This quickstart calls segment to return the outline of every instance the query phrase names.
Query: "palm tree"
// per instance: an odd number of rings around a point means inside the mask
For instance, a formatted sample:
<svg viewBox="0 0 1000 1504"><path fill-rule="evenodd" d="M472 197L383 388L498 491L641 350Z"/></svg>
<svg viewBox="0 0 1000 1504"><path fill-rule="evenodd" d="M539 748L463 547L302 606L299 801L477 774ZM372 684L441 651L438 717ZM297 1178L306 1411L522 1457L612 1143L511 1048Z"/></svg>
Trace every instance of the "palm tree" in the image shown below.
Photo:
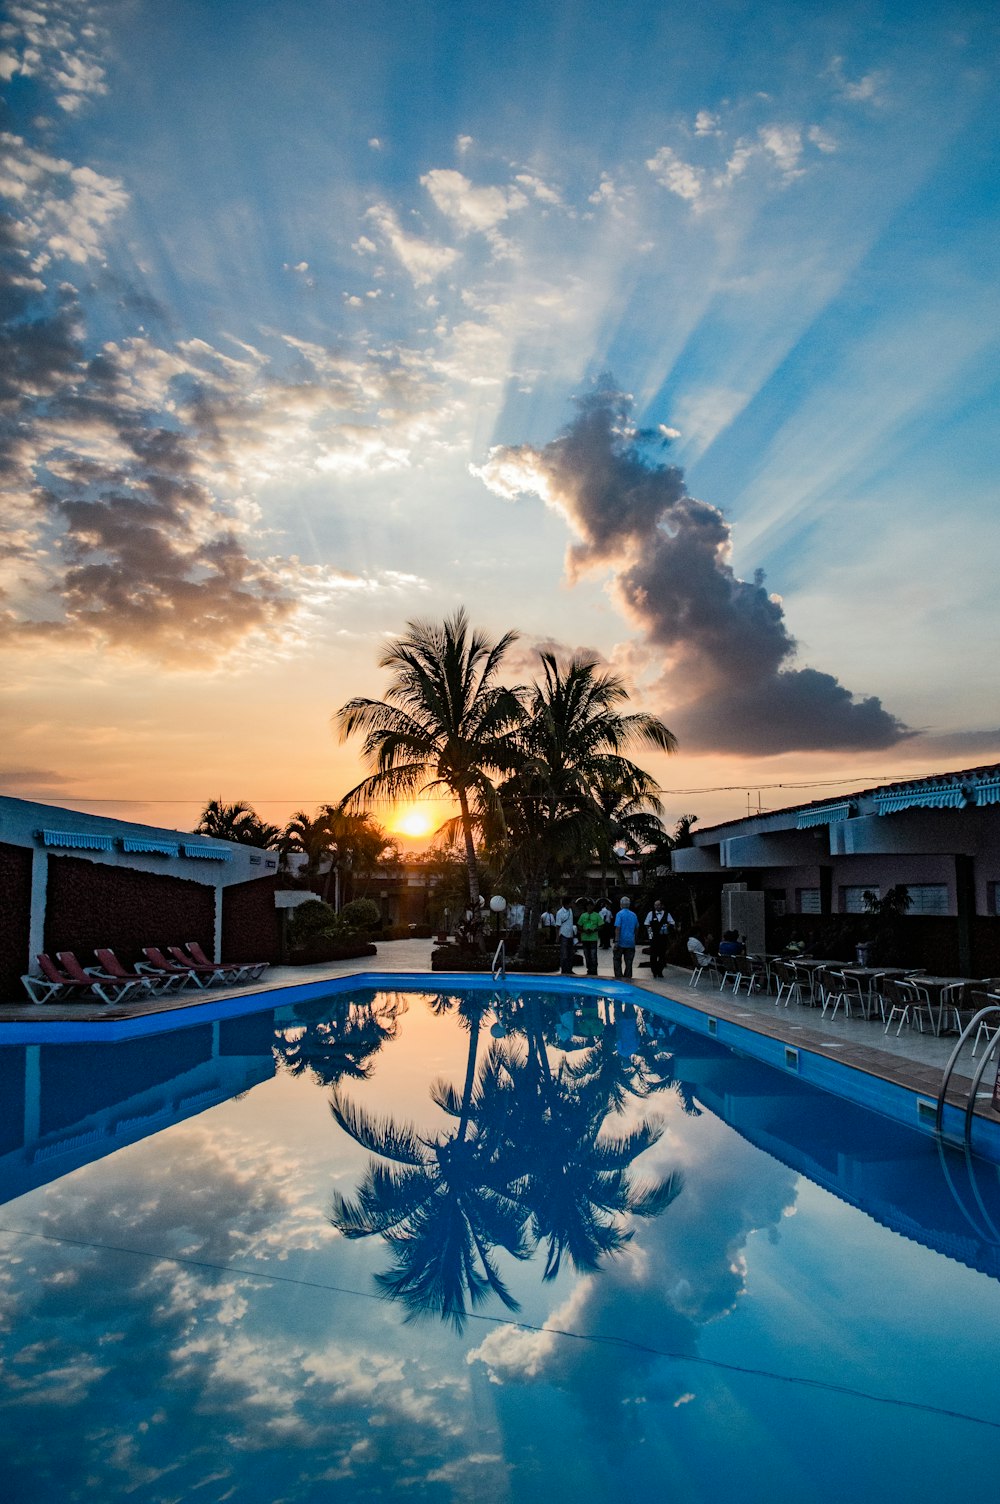
<svg viewBox="0 0 1000 1504"><path fill-rule="evenodd" d="M407 623L408 632L390 645L379 660L380 667L392 670L393 677L384 700L357 698L346 703L335 715L342 741L359 731L365 735L361 754L374 771L344 798L342 807L356 807L375 797L397 798L444 790L458 802L472 908L478 914L480 891L474 839L473 806L487 811L496 807L496 794L490 775L511 767L511 732L524 718L519 694L496 683L500 664L518 634L508 631L496 643L480 632L471 630L463 608L440 625L417 621Z"/></svg>
<svg viewBox="0 0 1000 1504"><path fill-rule="evenodd" d="M286 825L280 836L280 848L283 853L302 853L306 854L305 876L307 882L314 882L318 876L324 860L331 856L335 844L327 814L321 809L314 818L302 810L296 811Z"/></svg>
<svg viewBox="0 0 1000 1504"><path fill-rule="evenodd" d="M194 831L208 835L216 839L254 846L261 849L273 849L277 847L280 833L277 827L263 822L252 807L244 801L238 801L228 804L219 799L209 799L202 811Z"/></svg>
<svg viewBox="0 0 1000 1504"><path fill-rule="evenodd" d="M616 675L599 672L596 659L576 656L564 671L550 651L541 654L542 680L533 686L528 704L528 716L516 733L521 766L501 785L500 803L522 872L525 889L525 950L534 945L543 879L548 872L554 879L567 861L586 859L608 839L609 809L625 811L634 825L646 805L655 815L660 810L655 780L624 754L634 745L643 745L670 753L676 749L675 737L657 717L643 713L624 714L620 707L628 698L623 681Z"/></svg>

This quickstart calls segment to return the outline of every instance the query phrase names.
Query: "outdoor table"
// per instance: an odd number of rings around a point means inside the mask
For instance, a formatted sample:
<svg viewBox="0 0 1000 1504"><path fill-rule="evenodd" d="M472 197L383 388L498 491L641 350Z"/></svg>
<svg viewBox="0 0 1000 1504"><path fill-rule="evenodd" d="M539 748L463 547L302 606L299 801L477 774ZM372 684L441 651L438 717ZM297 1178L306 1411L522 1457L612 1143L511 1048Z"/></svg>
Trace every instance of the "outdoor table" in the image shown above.
<svg viewBox="0 0 1000 1504"><path fill-rule="evenodd" d="M967 985L970 981L969 977L938 976L919 974L906 978L914 985L927 991L931 1004L937 1003L937 1020L932 1019L932 1025L935 1036L940 1036L943 1022L944 1007L943 992L949 988L958 985Z"/></svg>

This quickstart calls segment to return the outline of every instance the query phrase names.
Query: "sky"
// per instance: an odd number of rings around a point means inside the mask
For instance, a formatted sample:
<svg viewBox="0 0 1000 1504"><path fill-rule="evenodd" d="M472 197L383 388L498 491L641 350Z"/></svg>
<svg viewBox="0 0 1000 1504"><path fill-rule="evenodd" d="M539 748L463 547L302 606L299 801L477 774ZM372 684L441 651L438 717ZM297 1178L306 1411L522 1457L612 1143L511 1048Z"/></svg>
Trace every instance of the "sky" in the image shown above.
<svg viewBox="0 0 1000 1504"><path fill-rule="evenodd" d="M185 829L208 798L247 799L272 823L342 796L363 774L354 744L338 744L330 719L348 698L385 692L378 659L388 635L463 607L488 634L518 630L509 682L530 682L540 648L592 655L677 733L679 753L642 758L662 784L667 821L693 811L702 823L998 758L997 287L998 17L992 4L597 3L593 0L344 3L31 0L9 6L0 33L3 139L0 631L0 792Z"/></svg>

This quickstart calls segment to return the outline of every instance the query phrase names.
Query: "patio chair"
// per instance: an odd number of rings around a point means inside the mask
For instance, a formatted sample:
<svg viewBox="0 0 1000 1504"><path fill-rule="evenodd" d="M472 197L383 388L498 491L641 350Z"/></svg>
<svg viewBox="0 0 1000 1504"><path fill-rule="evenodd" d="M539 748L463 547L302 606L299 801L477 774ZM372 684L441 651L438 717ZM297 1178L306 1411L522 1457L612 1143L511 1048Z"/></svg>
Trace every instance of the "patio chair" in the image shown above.
<svg viewBox="0 0 1000 1504"><path fill-rule="evenodd" d="M832 968L824 968L818 974L818 989L821 1002L822 1017L827 1017L828 1010L832 1019L846 998L845 980L844 975ZM850 1011L845 1007L845 1013Z"/></svg>
<svg viewBox="0 0 1000 1504"><path fill-rule="evenodd" d="M765 973L751 957L733 957L733 961L737 971L733 989L735 996L739 993L741 987L745 982L747 994L764 989L761 984L765 977Z"/></svg>
<svg viewBox="0 0 1000 1504"><path fill-rule="evenodd" d="M997 1047L998 1040L1000 1040L1000 1015L994 1015L991 1020L984 1019L979 1023L972 1051L973 1057L977 1054L981 1041L985 1039L987 1054L991 1054ZM982 1009L991 1005L1000 1005L1000 991L983 991L976 989L969 992L973 1016Z"/></svg>
<svg viewBox="0 0 1000 1504"><path fill-rule="evenodd" d="M819 1006L815 988L815 973L813 968L802 965L794 961L788 961L784 963L794 978L799 990L798 1002L806 1006Z"/></svg>
<svg viewBox="0 0 1000 1504"><path fill-rule="evenodd" d="M56 958L67 974L75 981L92 983L101 988L103 993L108 994L107 1001L121 1003L148 992L148 986L144 980L135 974L121 979L107 973L100 967L83 967L73 951L59 951Z"/></svg>
<svg viewBox="0 0 1000 1504"><path fill-rule="evenodd" d="M129 972L111 948L95 948L95 954L105 974L123 982L130 981L140 981L148 994L156 994L176 990L183 982L183 978L156 978L136 972Z"/></svg>
<svg viewBox="0 0 1000 1504"><path fill-rule="evenodd" d="M167 946L170 958L178 965L194 971L210 985L215 983L224 984L237 980L238 972L231 968L207 962L203 964L197 962L178 946Z"/></svg>
<svg viewBox="0 0 1000 1504"><path fill-rule="evenodd" d="M250 963L244 962L226 962L221 964L236 974L234 978L236 982L256 981L268 967L270 963L263 961ZM185 943L186 950L195 963L201 965L209 965L213 964L199 943L190 941Z"/></svg>
<svg viewBox="0 0 1000 1504"><path fill-rule="evenodd" d="M915 1027L922 1032L923 1028L922 1011L922 1003L913 986L903 979L886 976L882 982L882 995L884 1000L889 1002L889 1012L885 1020L884 1033L887 1034L894 1021L898 1018L896 1036L899 1036L904 1025Z"/></svg>
<svg viewBox="0 0 1000 1504"><path fill-rule="evenodd" d="M785 997L784 1006L787 1008L793 996L798 1003L802 1003L802 986L792 966L779 960L771 961L771 974L778 984L774 1001L777 1008L781 1003L781 998Z"/></svg>
<svg viewBox="0 0 1000 1504"><path fill-rule="evenodd" d="M36 958L42 974L41 978L21 978L34 1002L90 1001L96 998L109 1006L119 999L96 979L83 973L82 977L75 977L63 970L45 953L39 953ZM43 996L38 996L36 990L48 983L48 989Z"/></svg>
<svg viewBox="0 0 1000 1504"><path fill-rule="evenodd" d="M739 964L740 958L729 956L718 956L717 961L717 967L719 979L719 991L724 990L726 986L731 985L735 994L742 976Z"/></svg>
<svg viewBox="0 0 1000 1504"><path fill-rule="evenodd" d="M703 974L706 970L710 970L717 975L717 965L716 958L705 953L699 958L695 958L692 952L693 967L689 983L691 987L697 988Z"/></svg>
<svg viewBox="0 0 1000 1504"><path fill-rule="evenodd" d="M173 976L182 978L182 986L185 982L202 989L208 987L210 982L208 977L200 975L193 965L183 966L167 959L159 948L150 946L142 948L147 961L137 963L136 970L146 976Z"/></svg>
<svg viewBox="0 0 1000 1504"><path fill-rule="evenodd" d="M94 994L94 985L91 978L84 987L61 972L48 955L39 953L37 960L42 975L24 974L21 979L31 1001L36 1004L67 1001L71 998L86 1000Z"/></svg>

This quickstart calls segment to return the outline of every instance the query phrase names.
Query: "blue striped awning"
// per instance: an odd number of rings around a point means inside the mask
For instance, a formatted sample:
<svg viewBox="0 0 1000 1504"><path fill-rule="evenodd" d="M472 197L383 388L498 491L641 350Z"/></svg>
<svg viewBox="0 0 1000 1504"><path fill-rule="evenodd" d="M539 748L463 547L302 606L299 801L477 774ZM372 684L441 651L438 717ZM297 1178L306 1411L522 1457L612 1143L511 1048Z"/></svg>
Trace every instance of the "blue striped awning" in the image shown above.
<svg viewBox="0 0 1000 1504"><path fill-rule="evenodd" d="M943 785L938 787L905 789L874 795L877 814L883 815L917 807L936 808L940 809L964 807L968 801L965 789L960 785Z"/></svg>
<svg viewBox="0 0 1000 1504"><path fill-rule="evenodd" d="M184 856L206 860L227 862L232 859L232 853L226 848L205 845L194 843L185 843L183 848Z"/></svg>
<svg viewBox="0 0 1000 1504"><path fill-rule="evenodd" d="M982 806L1000 804L1000 776L984 780L973 787L976 806Z"/></svg>
<svg viewBox="0 0 1000 1504"><path fill-rule="evenodd" d="M180 844L148 837L139 837L127 836L122 838L122 849L127 853L146 853L170 856L178 856Z"/></svg>
<svg viewBox="0 0 1000 1504"><path fill-rule="evenodd" d="M854 811L854 807L850 801L844 801L804 811L799 814L797 821L797 829L804 829L816 826L836 823L850 818Z"/></svg>
<svg viewBox="0 0 1000 1504"><path fill-rule="evenodd" d="M70 849L108 851L112 851L112 836L91 833L55 831L46 829L41 832L43 843L48 847L58 847Z"/></svg>

